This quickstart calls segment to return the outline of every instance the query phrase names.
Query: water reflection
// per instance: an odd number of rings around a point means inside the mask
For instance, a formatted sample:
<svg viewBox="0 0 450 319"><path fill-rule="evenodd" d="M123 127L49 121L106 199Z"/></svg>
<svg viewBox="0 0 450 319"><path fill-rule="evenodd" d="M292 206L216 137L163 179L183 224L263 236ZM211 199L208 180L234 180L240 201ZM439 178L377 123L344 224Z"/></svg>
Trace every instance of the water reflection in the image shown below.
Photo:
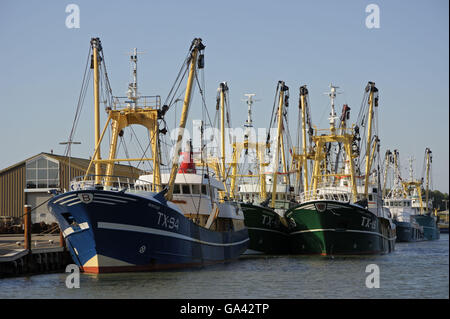
<svg viewBox="0 0 450 319"><path fill-rule="evenodd" d="M449 285L448 234L442 234L440 241L397 244L394 253L378 256L336 256L332 258L319 256L270 256L244 257L235 262L185 270L177 270L141 273L109 274L81 274L79 289L67 289L65 285L66 273L4 279L0 280L0 298L228 298L417 298L449 298ZM369 289L364 285L367 275L365 271L368 264L378 264L380 271L380 289Z"/></svg>

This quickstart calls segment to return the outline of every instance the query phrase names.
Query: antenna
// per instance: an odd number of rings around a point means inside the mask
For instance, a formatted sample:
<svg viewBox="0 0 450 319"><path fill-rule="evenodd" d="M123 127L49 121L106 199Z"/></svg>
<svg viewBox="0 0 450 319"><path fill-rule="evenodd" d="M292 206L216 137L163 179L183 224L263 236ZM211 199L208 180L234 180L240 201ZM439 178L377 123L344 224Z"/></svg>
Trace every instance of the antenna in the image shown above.
<svg viewBox="0 0 450 319"><path fill-rule="evenodd" d="M244 125L244 126L248 128L253 127L252 123L251 110L253 103L257 101L260 101L260 99L253 99L253 97L257 94L251 93L246 93L248 94L243 94L248 98L246 99L242 99L242 101L245 101L248 107L248 116L247 120Z"/></svg>
<svg viewBox="0 0 450 319"><path fill-rule="evenodd" d="M343 92L337 92L336 89L340 87L336 86L333 86L331 82L330 84L330 92L325 92L324 94L328 95L330 99L331 105L331 111L329 121L330 119L330 125L333 129L335 126L335 124L337 117L335 109L335 105L334 101L336 97L337 94L341 94Z"/></svg>
<svg viewBox="0 0 450 319"><path fill-rule="evenodd" d="M244 137L245 141L248 141L248 136L249 138L251 128L253 127L252 116L252 106L254 102L259 101L261 100L257 99L253 99L253 97L257 94L251 93L247 93L243 95L247 97L247 99L242 99L242 101L245 101L248 107L248 117L244 125L245 129Z"/></svg>
<svg viewBox="0 0 450 319"><path fill-rule="evenodd" d="M131 54L130 59L133 65L133 82L128 84L127 97L132 101L129 101L129 106L132 102L134 104L134 108L136 107L137 101L139 97L138 95L137 76L137 58L138 54L142 54L146 52L139 52L138 53L137 48L134 48L132 52L126 54Z"/></svg>
<svg viewBox="0 0 450 319"><path fill-rule="evenodd" d="M414 181L413 170L413 161L415 160L412 156L410 157L409 158L409 166L410 176L410 180L411 182Z"/></svg>

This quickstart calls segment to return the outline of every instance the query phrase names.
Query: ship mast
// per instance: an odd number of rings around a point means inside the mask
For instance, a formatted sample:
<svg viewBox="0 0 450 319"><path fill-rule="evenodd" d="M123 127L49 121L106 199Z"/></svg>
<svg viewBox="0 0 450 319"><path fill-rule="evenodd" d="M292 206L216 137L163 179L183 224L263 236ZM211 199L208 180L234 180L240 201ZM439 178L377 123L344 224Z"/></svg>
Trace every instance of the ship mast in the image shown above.
<svg viewBox="0 0 450 319"><path fill-rule="evenodd" d="M368 187L371 167L373 159L375 152L375 148L376 144L373 145L373 150L371 149L372 133L373 116L374 110L374 106L377 106L378 90L375 86L375 82L369 82L366 88L366 92L370 90L369 97L368 125L367 132L366 152L365 161L365 174L364 191L364 195L366 199L368 196ZM373 153L370 152L373 151Z"/></svg>
<svg viewBox="0 0 450 319"><path fill-rule="evenodd" d="M432 159L432 153L430 149L428 148L427 147L425 151L426 155L426 190L425 192L426 196L425 201L426 209L426 213L429 214L429 186L430 170Z"/></svg>
<svg viewBox="0 0 450 319"><path fill-rule="evenodd" d="M413 159L414 161L413 157L409 157L409 165L410 181L412 182L414 181L413 170Z"/></svg>
<svg viewBox="0 0 450 319"><path fill-rule="evenodd" d="M399 154L398 150L394 150L394 187L397 193L399 186L400 179L399 181L400 176L399 165ZM394 195L398 195L400 194L396 194Z"/></svg>
<svg viewBox="0 0 450 319"><path fill-rule="evenodd" d="M130 57L133 67L133 82L129 84L127 94L127 96L131 101L134 105L134 109L137 105L138 96L137 75L137 48L134 48L133 54Z"/></svg>
<svg viewBox="0 0 450 319"><path fill-rule="evenodd" d="M383 182L382 197L385 198L387 194L386 193L387 174L388 172L392 156L392 154L390 150L388 149L385 154L385 166Z"/></svg>
<svg viewBox="0 0 450 319"><path fill-rule="evenodd" d="M220 165L220 170L218 167L216 170L222 181L224 186L224 191L219 191L220 199L223 199L228 192L228 188L226 182L227 178L226 161L226 153L225 130L226 108L225 106L226 94L228 90L227 82L221 82L218 89L219 94L218 99L220 110L220 121L221 143L221 150L219 159Z"/></svg>
<svg viewBox="0 0 450 319"><path fill-rule="evenodd" d="M282 121L281 129L279 137L280 137L280 141L281 157L283 169L284 177L284 182L285 184L289 184L289 177L287 169L287 163L284 144L285 146L284 136L283 131L284 133L284 125ZM283 81L283 86L286 93L285 93L283 98L284 106L288 107L289 99L289 89L286 85L285 87ZM280 115L283 116L283 114ZM283 112L284 114L284 109Z"/></svg>
<svg viewBox="0 0 450 319"><path fill-rule="evenodd" d="M326 152L324 149L327 143L343 143L346 156L348 157L350 176L346 175L343 176L350 177L351 187L351 193L355 202L357 198L357 191L355 177L355 171L353 159L356 155L352 150L352 143L355 135L347 133L345 128L340 129L340 135L336 135L336 129L335 122L337 118L334 108L334 99L336 96L336 86L330 85L331 91L327 93L331 101L330 126L329 130L330 134L314 135L312 139L315 144L315 149L312 180L311 181L311 196L316 196L317 194L318 184L319 178L330 177L335 176L336 178L340 174L327 174L321 171L322 162L326 162L327 158ZM319 132L315 129L316 134Z"/></svg>
<svg viewBox="0 0 450 319"><path fill-rule="evenodd" d="M102 49L101 43L99 38L92 38L91 43L93 54L92 54L94 74L94 118L95 146L99 145L100 141L100 108L99 79L99 68L100 58L99 53ZM101 166L100 162L95 162L95 184L101 184ZM95 152L94 160L101 161L101 153L99 147L96 153Z"/></svg>
<svg viewBox="0 0 450 319"><path fill-rule="evenodd" d="M331 82L329 86L330 88L330 92L323 93L328 95L330 99L331 110L329 119L330 129L331 134L334 135L336 134L336 121L338 117L335 110L335 99L337 95L341 93L342 92L337 92L338 86L334 86ZM332 158L330 154L328 154L329 158L326 158L326 162L324 163L324 168L323 166L324 171L327 171L328 166L329 168L330 173L334 171L336 172L337 174L337 168L335 168L335 170L332 169ZM337 164L338 160L336 157L336 162ZM334 184L336 179L334 179L333 182ZM327 161L328 161L330 162L328 164Z"/></svg>
<svg viewBox="0 0 450 319"><path fill-rule="evenodd" d="M267 164L265 162L264 152L266 148L270 148L270 144L267 142L252 142L248 139L251 133L253 125L251 109L254 102L259 100L254 100L252 97L256 95L252 93L244 95L247 96L247 100L242 100L247 103L248 109L248 118L244 125L245 129L243 142L233 142L233 153L231 165L232 168L230 194L230 198L236 198L235 193L236 177L254 177L253 175L237 174L238 161L240 158L242 150L245 150L245 154L248 155L248 150L251 149L255 150L256 154L256 159L259 164L257 166L260 185L260 200L265 201L267 196L266 189L266 177L264 173L264 168Z"/></svg>
<svg viewBox="0 0 450 319"><path fill-rule="evenodd" d="M313 134L313 130L311 126L310 120L308 100L308 90L305 84L299 88L299 102L298 106L299 110L299 117L301 116L301 119L299 118L299 124L301 124L301 128L298 129L302 136L302 147L300 152L300 139L298 134L297 145L292 155L292 165L295 166L296 176L296 187L298 187L298 191L300 190L301 181L303 183L303 191L306 195L310 186L308 180L308 164L307 160L312 158L313 152L308 152L307 138L307 134L310 134L310 144L311 142L311 135ZM300 180L302 176L302 181Z"/></svg>
<svg viewBox="0 0 450 319"><path fill-rule="evenodd" d="M228 87L226 82L222 82L219 87L220 97L221 127L221 173L222 179L226 190L226 159L225 148L226 150L225 135L225 95L228 90Z"/></svg>
<svg viewBox="0 0 450 319"><path fill-rule="evenodd" d="M302 161L303 173L304 192L308 191L309 187L308 182L307 158L306 125L306 109L307 107L306 98L308 94L308 91L305 84L304 86L300 87L300 105L302 117L302 141L303 155L300 160Z"/></svg>
<svg viewBox="0 0 450 319"><path fill-rule="evenodd" d="M197 64L197 60L200 51L204 50L205 47L202 43L200 38L195 38L191 46L190 61L190 66L187 84L179 126L178 135L175 147L173 161L169 180L168 185L168 190L164 197L168 200L172 200L173 194L174 184L178 169L179 165L179 159L181 148L181 144L187 119L191 97L193 83L196 71Z"/></svg>
<svg viewBox="0 0 450 319"><path fill-rule="evenodd" d="M86 171L84 178L85 181L92 165L95 165L95 184L102 184L102 178L100 169L102 164L106 164L106 171L104 180L104 186L112 186L111 178L113 174L115 162L148 161L153 161L154 176L153 183L153 190L158 192L161 188L159 161L159 129L158 120L163 113L160 109L160 96L146 96L148 103L145 100L143 105L137 107L137 102L139 98L137 90L137 50L135 49L131 59L133 63L133 83L130 83L127 97L115 97L113 105L108 105L105 109L108 116L106 123L101 134L99 128L99 64L102 60L99 55L101 48L100 39L94 38L90 40L93 50L94 85L95 117L95 149L93 157ZM133 124L137 124L145 126L148 130L151 142L153 158L132 158L120 159L116 158L117 146L118 137L123 135L123 129ZM109 154L109 158L105 160L100 159L100 145L110 121L111 123L111 138ZM124 98L129 98L125 101L126 107L121 106L120 99Z"/></svg>
<svg viewBox="0 0 450 319"><path fill-rule="evenodd" d="M394 150L394 174L395 174L394 178L394 182L395 196L400 198L402 190L401 187L400 175L399 158L399 152L398 150Z"/></svg>
<svg viewBox="0 0 450 319"><path fill-rule="evenodd" d="M253 128L252 113L252 106L255 100L253 100L253 97L257 94L252 93L248 93L250 94L244 94L247 98L247 100L244 100L246 103L248 107L248 116L247 120L244 125L245 129L244 136L244 142L247 141L248 141L248 137L250 136L251 130Z"/></svg>
<svg viewBox="0 0 450 319"><path fill-rule="evenodd" d="M230 198L235 199L235 189L237 173L237 162L243 147L248 155L249 144L248 137L250 136L251 130L253 126L252 122L251 109L254 102L252 98L257 94L250 93L252 94L244 94L247 98L246 102L248 107L248 116L246 121L244 125L245 129L244 135L244 139L243 143L238 143L234 142L232 146L233 146L232 163L231 162L232 171L230 189Z"/></svg>
<svg viewBox="0 0 450 319"><path fill-rule="evenodd" d="M341 92L337 92L336 89L340 87L338 87L331 84L330 85L330 92L324 93L327 94L329 96L331 104L331 111L329 120L330 126L330 130L332 134L335 132L336 121L337 117L335 109L335 102L336 94Z"/></svg>
<svg viewBox="0 0 450 319"><path fill-rule="evenodd" d="M243 145L247 155L249 149L254 149L256 153L257 161L260 164L257 167L259 179L260 189L260 199L263 203L267 198L266 186L265 165L266 165L265 161L264 152L266 148L270 148L270 144L267 142L261 142L249 143L248 139L251 133L253 127L252 112L252 106L255 101L259 101L261 100L252 98L257 95L253 93L248 93L244 94L248 99L243 101L245 101L248 107L248 117L246 122L244 125L245 129L244 136L244 141Z"/></svg>
<svg viewBox="0 0 450 319"><path fill-rule="evenodd" d="M285 103L285 95L289 88L285 85L284 81L279 81L280 92L279 95L278 118L278 126L276 139L275 150L275 157L273 170L272 187L272 195L271 202L272 208L275 208L276 193L277 179L278 175L279 155L280 147L281 149L283 162L284 160L284 147L282 144L283 117L283 107Z"/></svg>

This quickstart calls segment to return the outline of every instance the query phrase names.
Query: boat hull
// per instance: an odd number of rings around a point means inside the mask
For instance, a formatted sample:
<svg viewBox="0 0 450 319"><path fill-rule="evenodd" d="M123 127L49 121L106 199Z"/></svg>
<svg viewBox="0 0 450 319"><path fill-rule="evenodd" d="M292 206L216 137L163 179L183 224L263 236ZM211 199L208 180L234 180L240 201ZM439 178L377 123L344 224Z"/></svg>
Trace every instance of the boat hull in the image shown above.
<svg viewBox="0 0 450 319"><path fill-rule="evenodd" d="M231 230L222 232L206 229L194 223L164 201L162 196L140 196L126 193L98 190L84 190L71 192L54 197L48 204L49 209L58 221L63 232L67 246L75 263L85 272L92 273L142 271L191 267L225 262L237 259L248 247L248 232L245 228L238 231Z"/></svg>
<svg viewBox="0 0 450 319"><path fill-rule="evenodd" d="M276 254L289 254L289 235L288 228L282 223L281 218L275 211L269 208L247 203L241 203L241 208L244 214L244 221L245 225L248 229L249 239L249 253Z"/></svg>
<svg viewBox="0 0 450 319"><path fill-rule="evenodd" d="M424 232L418 227L413 227L413 225L409 222L402 222L394 220L394 222L396 226L396 232L397 242L413 242L420 241L424 240Z"/></svg>
<svg viewBox="0 0 450 319"><path fill-rule="evenodd" d="M414 215L414 217L418 224L423 227L424 237L425 240L436 240L440 238L440 233L437 220L438 219L433 216L424 214L422 215Z"/></svg>
<svg viewBox="0 0 450 319"><path fill-rule="evenodd" d="M384 218L379 218L368 210L358 206L342 202L326 201L311 201L299 205L287 211L285 215L290 225L290 246L291 252L295 254L346 255L369 254L379 254L388 253L394 250L395 244L395 225L391 224L390 221Z"/></svg>

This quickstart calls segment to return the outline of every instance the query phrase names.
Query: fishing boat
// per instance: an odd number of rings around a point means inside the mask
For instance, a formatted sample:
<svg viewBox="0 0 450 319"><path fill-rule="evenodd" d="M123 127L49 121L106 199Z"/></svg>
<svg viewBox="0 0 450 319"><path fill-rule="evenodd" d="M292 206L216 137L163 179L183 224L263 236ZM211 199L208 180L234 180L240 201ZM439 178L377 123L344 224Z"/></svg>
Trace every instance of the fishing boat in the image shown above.
<svg viewBox="0 0 450 319"><path fill-rule="evenodd" d="M288 227L283 215L285 211L294 198L290 185L286 182L288 177L285 171L279 173L278 164L279 151L282 155L283 168L286 169L283 142L283 124L278 125L275 149L273 150L275 157L271 164L266 161L266 151L270 149L270 141L258 142L249 140L253 123L251 114L254 94L247 94L248 117L245 126L244 138L243 142L233 142L233 154L230 193L232 198L239 200L245 217L245 224L248 229L250 238L249 247L245 254L289 254L289 244ZM279 99L277 116L279 123L283 123L283 108L287 105L288 87L281 80L277 86L277 94ZM243 152L246 158L254 154L256 158L247 162L256 162L256 166L248 170L248 174L238 174L239 160ZM278 179L278 175L283 176L282 180ZM237 185L238 180L242 181ZM257 170L257 174L252 173ZM247 161L243 161L244 165Z"/></svg>
<svg viewBox="0 0 450 319"><path fill-rule="evenodd" d="M306 159L313 157L313 164L311 181L305 191L298 196L298 205L286 211L285 215L290 226L291 250L294 254L344 255L389 253L395 249L395 226L390 218L389 211L382 208L382 204L378 176L376 170L372 170L372 164L378 148L379 140L372 132L374 108L378 106L378 90L373 82L369 82L365 90L363 107L359 119L366 119L364 124L367 129L367 135L365 149L365 175L356 174L355 170L360 171L359 156L361 150L359 132L359 128L356 124L349 130L346 124L350 109L344 104L340 127L336 127L336 115L334 103L338 87L331 85L329 95L331 101L330 126L329 130L320 130L314 129L312 153L303 154L305 177L307 181ZM307 93L300 87L300 95ZM335 165L342 162L341 166ZM341 153L343 158L339 159Z"/></svg>
<svg viewBox="0 0 450 319"><path fill-rule="evenodd" d="M413 178L412 159L410 159L410 181L403 181L402 183L406 196L411 199L411 206L415 212L413 216L419 225L423 227L424 237L425 240L436 240L440 238L440 233L438 223L438 217L436 212L433 212L433 206L432 201L429 197L430 183L431 173L432 153L430 149L426 147L424 162L426 169L425 176L420 181ZM422 185L425 178L425 199L422 198Z"/></svg>
<svg viewBox="0 0 450 319"><path fill-rule="evenodd" d="M391 151L387 149L385 159L385 172L383 192L384 203L384 207L388 209L392 215L393 221L396 226L396 232L397 242L412 242L424 240L424 234L423 227L419 225L415 218L416 211L412 206L412 199L405 196L404 190L402 186L399 165L399 154L398 150ZM394 177L393 180L394 184L388 194L386 194L386 188L387 174L390 164L393 164L394 168L393 173Z"/></svg>
<svg viewBox="0 0 450 319"><path fill-rule="evenodd" d="M198 70L204 67L204 46L201 39L197 38L193 40L180 72L188 76L178 133L169 175L161 172L160 135L165 133L166 129L159 126L171 104L160 105L160 99L145 98L139 95L137 89L137 58L136 49L132 57L134 82L129 84L128 96L119 104L119 98L111 97L112 104L105 106L108 118L101 134L99 111L100 87L110 89L109 82L100 85L100 79L108 81L100 38L91 38L91 45L94 80L95 134L95 151L85 175L72 181L70 191L54 196L48 203L49 209L58 221L68 248L74 261L83 272L94 273L136 271L146 271L208 265L237 259L247 248L249 239L242 212L236 205L218 204L216 198L220 183L209 175L197 174L190 157L191 150L186 150L181 167L179 163L183 136L195 78ZM124 128L134 124L142 125L148 130L152 157L118 159L116 155L118 137L122 136ZM137 181L114 176L114 163L121 161L148 161L152 163L153 170L151 174L145 174ZM111 123L111 140L108 160L101 159L100 146L109 123ZM196 211L186 201L196 196L200 205ZM179 87L183 77L178 77L174 87ZM105 75L100 77L99 69L105 70ZM92 165L95 169L95 174L89 175ZM106 166L106 172L102 172L102 164Z"/></svg>

